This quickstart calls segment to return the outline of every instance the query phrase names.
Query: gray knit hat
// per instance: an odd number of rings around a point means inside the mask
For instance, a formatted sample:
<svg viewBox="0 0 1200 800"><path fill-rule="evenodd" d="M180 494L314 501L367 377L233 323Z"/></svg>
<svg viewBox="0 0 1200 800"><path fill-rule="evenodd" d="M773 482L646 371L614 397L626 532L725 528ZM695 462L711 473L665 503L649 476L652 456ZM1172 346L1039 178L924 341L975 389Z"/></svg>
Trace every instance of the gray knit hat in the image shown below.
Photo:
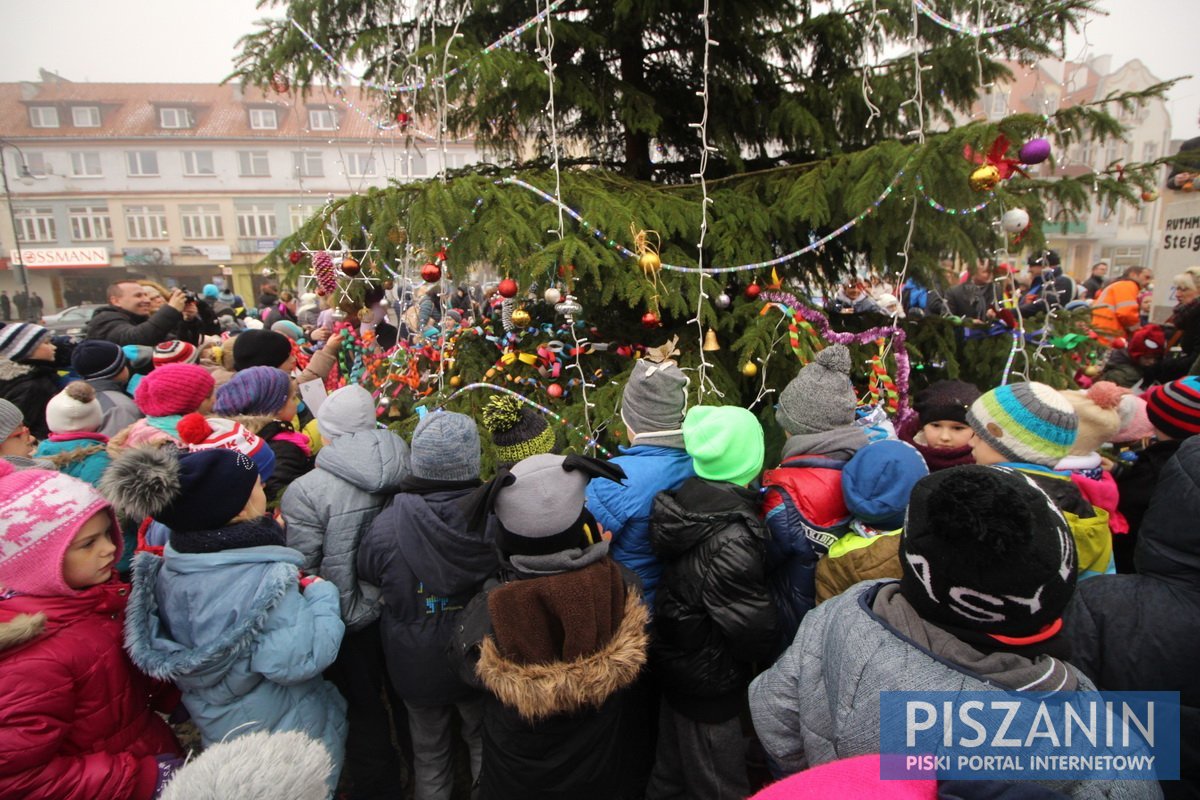
<svg viewBox="0 0 1200 800"><path fill-rule="evenodd" d="M688 379L673 360L657 362L648 357L636 362L623 392L621 418L633 434L634 443L658 445L683 449L682 423L686 412Z"/></svg>
<svg viewBox="0 0 1200 800"><path fill-rule="evenodd" d="M412 476L419 478L449 481L465 481L478 478L480 473L480 441L475 421L468 416L454 412L439 411L428 414L418 425L413 434L410 450Z"/></svg>
<svg viewBox="0 0 1200 800"><path fill-rule="evenodd" d="M849 376L851 365L850 353L844 345L834 344L818 353L815 359L804 367L781 393L776 413L777 422L789 435L820 433L853 424L857 402Z"/></svg>
<svg viewBox="0 0 1200 800"><path fill-rule="evenodd" d="M23 425L23 415L20 409L12 403L6 399L0 398L0 442L11 436L15 430Z"/></svg>

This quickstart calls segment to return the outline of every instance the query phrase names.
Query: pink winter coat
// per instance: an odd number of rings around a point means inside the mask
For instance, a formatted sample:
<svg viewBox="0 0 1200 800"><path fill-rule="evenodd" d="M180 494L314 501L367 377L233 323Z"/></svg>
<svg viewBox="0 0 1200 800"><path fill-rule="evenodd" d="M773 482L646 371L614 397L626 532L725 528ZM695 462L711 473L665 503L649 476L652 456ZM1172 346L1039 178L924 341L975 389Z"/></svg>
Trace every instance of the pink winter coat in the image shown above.
<svg viewBox="0 0 1200 800"><path fill-rule="evenodd" d="M136 670L123 649L123 620L130 585L115 580L66 596L0 595L0 797L67 800L145 800L153 795L157 777L156 755L180 755L180 749L168 725L152 711L152 705L167 710L179 702L176 690L153 681Z"/></svg>
<svg viewBox="0 0 1200 800"><path fill-rule="evenodd" d="M1110 529L1113 535L1128 534L1130 529L1128 522L1118 509L1119 490L1113 475L1104 470L1098 479L1091 478L1080 472L1071 472L1071 478L1086 500L1095 506L1108 512Z"/></svg>

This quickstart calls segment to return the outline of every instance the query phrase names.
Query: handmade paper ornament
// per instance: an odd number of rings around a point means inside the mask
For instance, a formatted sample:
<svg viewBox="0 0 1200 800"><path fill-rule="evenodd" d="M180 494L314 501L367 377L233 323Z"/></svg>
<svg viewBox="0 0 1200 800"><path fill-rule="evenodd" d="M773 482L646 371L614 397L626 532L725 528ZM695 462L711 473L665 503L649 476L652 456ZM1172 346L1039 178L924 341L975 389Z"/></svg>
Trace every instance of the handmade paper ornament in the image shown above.
<svg viewBox="0 0 1200 800"><path fill-rule="evenodd" d="M1018 157L1021 163L1030 165L1040 163L1046 160L1051 155L1051 145L1049 141L1043 138L1038 138L1029 141L1022 145L1018 153Z"/></svg>
<svg viewBox="0 0 1200 800"><path fill-rule="evenodd" d="M1017 234L1022 232L1027 229L1030 223L1030 218L1028 212L1023 209L1015 208L1005 212L1002 218L1001 224L1004 230L1011 234Z"/></svg>
<svg viewBox="0 0 1200 800"><path fill-rule="evenodd" d="M519 290L518 282L511 278L506 278L500 281L497 292L504 298L512 298L516 296Z"/></svg>
<svg viewBox="0 0 1200 800"><path fill-rule="evenodd" d="M432 262L430 262L423 265L421 269L421 275L422 279L429 283L433 283L439 281L442 275L442 271L439 265Z"/></svg>
<svg viewBox="0 0 1200 800"><path fill-rule="evenodd" d="M555 287L550 287L545 290L543 297L545 302L551 305L554 305L560 302L562 298L561 291Z"/></svg>

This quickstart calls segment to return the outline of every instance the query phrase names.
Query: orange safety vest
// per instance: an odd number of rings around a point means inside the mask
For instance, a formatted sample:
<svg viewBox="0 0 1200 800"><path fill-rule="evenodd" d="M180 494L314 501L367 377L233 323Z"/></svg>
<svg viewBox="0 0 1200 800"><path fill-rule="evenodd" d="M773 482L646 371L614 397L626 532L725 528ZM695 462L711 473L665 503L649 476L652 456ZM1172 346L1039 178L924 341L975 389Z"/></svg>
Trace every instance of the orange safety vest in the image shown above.
<svg viewBox="0 0 1200 800"><path fill-rule="evenodd" d="M1138 295L1141 291L1141 286L1133 279L1119 279L1102 290L1094 302L1091 321L1101 343L1109 346L1114 338L1125 336L1127 332L1140 327L1140 312L1138 306Z"/></svg>

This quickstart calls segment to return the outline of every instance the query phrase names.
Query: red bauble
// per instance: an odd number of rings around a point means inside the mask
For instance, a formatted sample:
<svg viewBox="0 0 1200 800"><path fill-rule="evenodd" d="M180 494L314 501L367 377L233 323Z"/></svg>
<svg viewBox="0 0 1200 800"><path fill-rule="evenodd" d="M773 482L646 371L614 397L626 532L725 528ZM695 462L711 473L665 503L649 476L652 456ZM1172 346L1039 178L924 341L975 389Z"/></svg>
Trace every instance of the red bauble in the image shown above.
<svg viewBox="0 0 1200 800"><path fill-rule="evenodd" d="M431 283L440 281L442 273L441 268L436 264L431 262L425 264L421 270L421 275L424 280Z"/></svg>
<svg viewBox="0 0 1200 800"><path fill-rule="evenodd" d="M277 93L284 94L288 92L290 88L290 81L286 74L282 72L276 72L272 77L270 84L271 88Z"/></svg>
<svg viewBox="0 0 1200 800"><path fill-rule="evenodd" d="M655 312L649 311L644 314L641 319L642 325L647 328L654 328L661 325L661 321L659 317Z"/></svg>
<svg viewBox="0 0 1200 800"><path fill-rule="evenodd" d="M404 111L397 113L396 120L402 130L407 130L411 122L412 118L410 114Z"/></svg>
<svg viewBox="0 0 1200 800"><path fill-rule="evenodd" d="M574 274L575 268L573 264L559 265L557 272L559 277L564 278Z"/></svg>
<svg viewBox="0 0 1200 800"><path fill-rule="evenodd" d="M302 253L294 250L290 252L288 257L290 262L293 264L297 264L302 258Z"/></svg>
<svg viewBox="0 0 1200 800"><path fill-rule="evenodd" d="M758 298L762 290L760 286L756 283L752 283L746 287L744 294L747 299L754 300Z"/></svg>
<svg viewBox="0 0 1200 800"><path fill-rule="evenodd" d="M516 296L519 290L519 286L515 280L510 278L506 278L499 283L498 289L498 293L505 298L512 298Z"/></svg>
<svg viewBox="0 0 1200 800"><path fill-rule="evenodd" d="M564 392L563 387L556 383L552 383L547 388L547 392L550 397L557 399L562 397Z"/></svg>

